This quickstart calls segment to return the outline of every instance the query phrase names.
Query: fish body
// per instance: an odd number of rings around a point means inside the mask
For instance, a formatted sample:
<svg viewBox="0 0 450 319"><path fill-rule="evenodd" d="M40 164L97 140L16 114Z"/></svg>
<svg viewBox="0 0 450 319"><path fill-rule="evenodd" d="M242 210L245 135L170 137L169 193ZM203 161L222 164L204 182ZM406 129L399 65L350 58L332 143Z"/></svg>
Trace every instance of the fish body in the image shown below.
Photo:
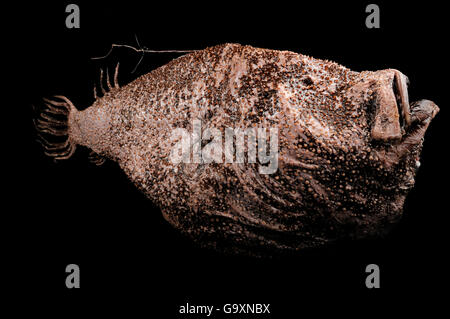
<svg viewBox="0 0 450 319"><path fill-rule="evenodd" d="M433 102L425 100L409 104L406 76L394 69L358 72L352 71L336 63L317 59L292 52L262 49L236 44L224 44L184 55L122 87L108 85L111 89L84 111L78 111L65 96L58 101L48 101L49 111L59 110L68 117L62 130L53 129L54 123L44 117L37 122L37 129L45 135L59 132L68 139L56 145L48 141L44 143L50 155L58 159L70 157L77 145L85 146L101 157L117 162L132 182L152 201L160 207L165 219L175 227L202 244L224 251L257 254L276 251L293 251L319 246L344 238L361 238L382 234L400 219L407 193L413 186L425 132L431 120L439 110ZM261 159L268 153L253 152L249 140L275 148L263 165ZM174 152L184 149L188 151L182 161L173 161ZM240 146L243 154L238 154L238 131L248 133ZM224 146L228 129L235 133L232 143ZM187 132L185 140L174 132ZM250 161L253 153L260 161Z"/></svg>

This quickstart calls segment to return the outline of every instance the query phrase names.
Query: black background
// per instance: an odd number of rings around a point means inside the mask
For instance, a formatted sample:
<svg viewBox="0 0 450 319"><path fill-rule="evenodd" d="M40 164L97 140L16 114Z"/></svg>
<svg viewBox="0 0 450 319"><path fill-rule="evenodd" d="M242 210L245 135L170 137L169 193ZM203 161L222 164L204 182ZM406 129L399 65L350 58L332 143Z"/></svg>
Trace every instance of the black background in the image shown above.
<svg viewBox="0 0 450 319"><path fill-rule="evenodd" d="M439 2L401 3L376 2L381 8L381 29L366 29L365 24L367 1L330 3L318 2L214 2L191 4L122 1L121 3L76 1L81 11L81 29L66 29L65 24L67 0L56 3L24 2L3 9L4 35L3 51L9 56L3 59L4 69L11 70L3 95L12 99L2 107L18 112L13 117L4 117L5 124L13 124L4 137L3 158L9 161L4 173L13 177L8 183L5 209L2 214L6 217L3 246L10 254L3 263L10 266L4 276L12 281L15 296L23 301L20 309L45 310L62 316L75 312L84 314L137 311L154 318L176 318L179 306L184 304L271 303L272 318L287 318L289 312L299 318L312 309L314 314L346 312L364 316L373 312L388 313L393 305L400 311L435 310L448 294L438 291L447 287L448 270L446 184L446 137L448 54L445 44L448 40L447 17ZM442 108L427 133L416 185L406 201L404 219L386 238L345 243L291 257L264 259L226 256L200 248L174 230L162 217L160 211L135 188L115 163L109 162L99 168L88 162L86 150L78 150L70 160L56 163L44 155L36 140L31 120L33 116L31 105L39 105L44 97L60 94L69 97L80 110L93 103L92 88L98 81L100 68L112 68L120 61L119 83L125 84L180 55L168 53L146 54L133 74L140 55L128 49L116 49L105 59L91 60L107 53L112 43L135 45L135 37L148 49L199 49L226 42L234 42L266 48L288 50L335 61L356 71L397 68L410 78L410 101L426 98L432 100ZM81 288L69 290L65 286L65 266L71 263L79 264L81 271ZM381 267L381 288L369 290L365 286L365 267L372 262Z"/></svg>

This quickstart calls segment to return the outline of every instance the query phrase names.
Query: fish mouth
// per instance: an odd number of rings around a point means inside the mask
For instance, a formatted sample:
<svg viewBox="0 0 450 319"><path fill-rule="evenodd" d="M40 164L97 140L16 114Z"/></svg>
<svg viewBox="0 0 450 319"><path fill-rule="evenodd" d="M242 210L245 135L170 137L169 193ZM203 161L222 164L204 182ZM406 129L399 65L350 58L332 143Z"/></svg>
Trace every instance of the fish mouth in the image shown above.
<svg viewBox="0 0 450 319"><path fill-rule="evenodd" d="M409 79L398 70L390 69L381 71L380 76L380 84L376 91L377 107L371 131L371 136L374 141L378 141L382 143L397 144L407 139L408 134L413 134L413 126L418 129L418 122L431 121L440 109L432 101L422 100L410 104L408 92Z"/></svg>
<svg viewBox="0 0 450 319"><path fill-rule="evenodd" d="M400 144L418 144L411 141L423 138L428 127L431 121L439 111L439 107L432 101L424 99L422 100L416 101L410 104L409 100L408 91L409 79L399 71L395 70L394 76L392 82L392 90L395 97L396 108L398 113L398 124L401 130L401 134L398 143L393 142L393 145Z"/></svg>
<svg viewBox="0 0 450 319"><path fill-rule="evenodd" d="M421 165L418 158L423 140L425 134L431 121L439 111L439 107L434 102L427 100L421 100L411 103L409 102L408 89L409 81L407 77L398 70L391 69L378 72L378 81L379 85L376 89L376 101L377 107L371 131L372 142L381 147L375 147L375 151L385 168L389 168L396 164L409 155L416 157L416 166Z"/></svg>

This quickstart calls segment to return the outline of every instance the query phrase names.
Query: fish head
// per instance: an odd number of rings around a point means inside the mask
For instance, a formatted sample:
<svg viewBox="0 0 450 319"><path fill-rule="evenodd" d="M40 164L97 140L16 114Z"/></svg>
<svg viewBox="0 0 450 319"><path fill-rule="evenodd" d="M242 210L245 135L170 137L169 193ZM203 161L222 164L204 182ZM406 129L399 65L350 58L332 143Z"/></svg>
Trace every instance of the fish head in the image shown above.
<svg viewBox="0 0 450 319"><path fill-rule="evenodd" d="M295 193L299 210L312 212L308 216L319 216L317 222L355 235L363 237L370 233L378 233L386 227L382 226L396 222L402 214L405 198L414 184L414 179L419 165L424 135L439 109L433 101L425 100L410 103L408 92L409 79L398 70L390 69L375 71L354 72L335 64L316 60L311 63L302 63L302 69L287 87L294 87L291 94L281 93L282 99L291 106L296 120L293 126L297 133L294 152L281 155L281 172L295 177L295 181L290 180L288 184L291 192Z"/></svg>

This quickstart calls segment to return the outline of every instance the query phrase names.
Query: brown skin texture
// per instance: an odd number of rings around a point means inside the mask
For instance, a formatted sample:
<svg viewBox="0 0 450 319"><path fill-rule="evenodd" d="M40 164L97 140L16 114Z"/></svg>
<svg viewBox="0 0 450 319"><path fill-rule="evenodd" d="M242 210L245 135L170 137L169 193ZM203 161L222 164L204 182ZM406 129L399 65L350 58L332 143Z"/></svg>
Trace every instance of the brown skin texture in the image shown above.
<svg viewBox="0 0 450 319"><path fill-rule="evenodd" d="M295 251L318 246L344 238L362 238L383 233L401 217L406 195L413 185L424 134L431 120L439 110L433 102L421 101L408 105L405 77L398 71L390 69L373 72L354 72L335 63L316 59L292 52L261 49L235 44L224 44L182 56L120 88L113 88L84 111L77 111L66 98L60 106L67 109L67 143L73 152L75 144L88 147L101 156L116 161L135 185L160 207L166 220L200 244L228 252L243 252L256 255L282 251ZM192 133L193 119L200 119L203 127L226 128L277 127L279 140L278 170L273 174L259 174L258 164L218 163L172 163L168 157L176 142L171 137L172 129L183 128ZM52 125L42 121L40 131Z"/></svg>

